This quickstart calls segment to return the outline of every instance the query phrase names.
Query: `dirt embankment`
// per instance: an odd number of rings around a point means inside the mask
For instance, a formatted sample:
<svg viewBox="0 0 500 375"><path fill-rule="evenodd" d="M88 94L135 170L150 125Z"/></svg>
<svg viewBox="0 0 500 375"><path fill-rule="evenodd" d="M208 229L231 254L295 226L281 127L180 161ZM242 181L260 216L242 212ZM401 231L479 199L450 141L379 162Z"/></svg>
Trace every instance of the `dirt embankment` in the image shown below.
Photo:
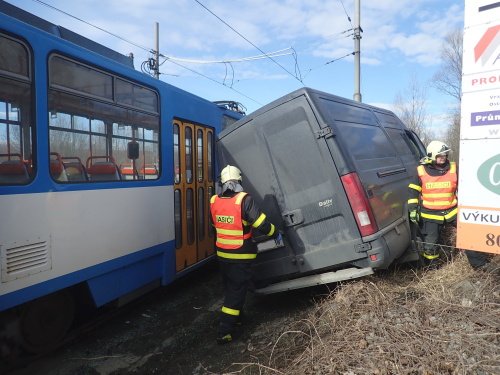
<svg viewBox="0 0 500 375"><path fill-rule="evenodd" d="M358 375L363 374L478 374L500 374L500 293L497 276L471 270L464 257L460 257L436 270L392 270L340 285L321 287L263 297L250 296L246 308L248 319L237 341L221 347L215 344L216 319L222 300L222 291L217 268L215 264L171 286L152 293L139 301L102 327L84 336L77 342L13 374L21 375L37 373L44 374L320 374Z"/></svg>

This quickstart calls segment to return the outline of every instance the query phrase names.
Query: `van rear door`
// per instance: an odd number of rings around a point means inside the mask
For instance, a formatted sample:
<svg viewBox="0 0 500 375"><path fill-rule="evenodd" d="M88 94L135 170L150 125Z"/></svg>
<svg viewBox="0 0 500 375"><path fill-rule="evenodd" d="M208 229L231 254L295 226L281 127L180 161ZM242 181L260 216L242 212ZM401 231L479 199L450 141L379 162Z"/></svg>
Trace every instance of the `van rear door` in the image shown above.
<svg viewBox="0 0 500 375"><path fill-rule="evenodd" d="M403 207L401 194L405 194L409 179L407 169L398 156L395 148L378 122L376 117L370 109L351 103L321 98L318 103L324 117L330 122L332 127L339 138L337 142L345 155L349 159L363 186L370 203L375 220L379 229L384 228L402 217Z"/></svg>
<svg viewBox="0 0 500 375"><path fill-rule="evenodd" d="M276 196L286 228L287 245L292 249L300 273L319 270L360 259L367 255L356 252L356 247L360 242L360 237L334 161L325 140L333 135L329 127L321 128L306 97L300 96L260 116L254 122L262 140L266 145L277 187ZM262 268L267 260L265 253L258 256L257 262Z"/></svg>

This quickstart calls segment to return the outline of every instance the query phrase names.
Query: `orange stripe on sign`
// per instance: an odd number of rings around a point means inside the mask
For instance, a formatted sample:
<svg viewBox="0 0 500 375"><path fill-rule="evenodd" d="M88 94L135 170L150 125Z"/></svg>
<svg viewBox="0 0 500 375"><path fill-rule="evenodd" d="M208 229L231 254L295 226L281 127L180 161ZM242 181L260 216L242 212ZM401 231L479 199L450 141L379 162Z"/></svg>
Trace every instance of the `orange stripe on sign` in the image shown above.
<svg viewBox="0 0 500 375"><path fill-rule="evenodd" d="M481 225L459 222L457 224L457 240L456 247L462 249L466 249L492 253L500 254L500 226Z"/></svg>

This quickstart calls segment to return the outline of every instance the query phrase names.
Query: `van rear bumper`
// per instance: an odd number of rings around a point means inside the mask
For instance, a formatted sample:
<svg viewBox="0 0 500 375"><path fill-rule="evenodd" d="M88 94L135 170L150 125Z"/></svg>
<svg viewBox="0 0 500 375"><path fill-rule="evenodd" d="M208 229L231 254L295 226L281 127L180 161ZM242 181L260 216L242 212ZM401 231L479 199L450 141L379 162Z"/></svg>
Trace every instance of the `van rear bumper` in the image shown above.
<svg viewBox="0 0 500 375"><path fill-rule="evenodd" d="M306 276L273 284L260 289L255 290L255 294L270 294L302 288L348 280L373 274L374 272L372 268L368 267L363 269L355 268L349 268L325 273Z"/></svg>
<svg viewBox="0 0 500 375"><path fill-rule="evenodd" d="M397 259L401 257L411 246L411 237L408 223L405 218L401 218L382 230L373 235L362 238L364 244L369 244L366 253L367 257L354 263L357 267L369 267L375 269L385 269Z"/></svg>

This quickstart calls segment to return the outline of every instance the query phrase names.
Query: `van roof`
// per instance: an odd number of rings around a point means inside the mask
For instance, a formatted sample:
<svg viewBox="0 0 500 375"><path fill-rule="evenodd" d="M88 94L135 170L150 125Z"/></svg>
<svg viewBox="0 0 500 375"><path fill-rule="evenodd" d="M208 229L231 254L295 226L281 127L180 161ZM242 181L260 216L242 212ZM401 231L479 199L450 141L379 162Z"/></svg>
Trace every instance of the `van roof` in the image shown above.
<svg viewBox="0 0 500 375"><path fill-rule="evenodd" d="M307 87L303 87L281 97L271 102L249 114L245 117L227 127L219 134L219 138L221 138L243 125L253 120L263 114L283 104L301 96L305 96L312 105L314 110L318 112L318 101L323 98L361 107L392 115L394 113L388 110L352 100L311 88Z"/></svg>

